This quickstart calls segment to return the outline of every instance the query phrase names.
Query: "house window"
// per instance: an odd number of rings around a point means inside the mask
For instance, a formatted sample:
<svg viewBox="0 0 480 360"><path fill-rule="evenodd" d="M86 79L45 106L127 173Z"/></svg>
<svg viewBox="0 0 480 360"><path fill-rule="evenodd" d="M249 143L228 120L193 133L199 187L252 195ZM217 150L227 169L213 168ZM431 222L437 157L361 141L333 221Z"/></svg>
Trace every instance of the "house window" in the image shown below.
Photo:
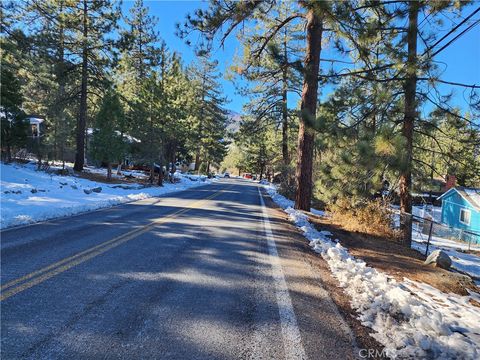
<svg viewBox="0 0 480 360"><path fill-rule="evenodd" d="M460 221L461 223L466 225L470 225L471 213L471 211L470 210L462 209L460 211Z"/></svg>

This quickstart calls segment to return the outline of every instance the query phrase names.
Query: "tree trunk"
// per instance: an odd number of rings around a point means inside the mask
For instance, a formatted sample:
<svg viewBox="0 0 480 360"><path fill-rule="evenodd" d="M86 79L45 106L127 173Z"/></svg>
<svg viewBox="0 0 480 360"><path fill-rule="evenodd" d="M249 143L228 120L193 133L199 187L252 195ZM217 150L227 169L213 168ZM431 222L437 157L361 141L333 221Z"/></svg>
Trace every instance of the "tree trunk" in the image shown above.
<svg viewBox="0 0 480 360"><path fill-rule="evenodd" d="M173 183L175 182L175 178L174 175L176 171L175 161L176 159L176 155L175 157L176 151L176 147L174 144L172 147L171 168L171 182Z"/></svg>
<svg viewBox="0 0 480 360"><path fill-rule="evenodd" d="M200 159L200 150L197 146L195 158L195 164L194 171L199 171Z"/></svg>
<svg viewBox="0 0 480 360"><path fill-rule="evenodd" d="M322 20L314 9L310 9L307 15L306 54L304 62L305 67L301 106L301 117L299 127L297 157L296 182L297 186L295 200L295 209L310 211L312 192L312 180L313 158L314 138L315 134L312 125L315 120L317 103L318 81L322 35Z"/></svg>
<svg viewBox="0 0 480 360"><path fill-rule="evenodd" d="M164 175L163 170L163 165L162 156L160 156L159 159L159 166L160 166L158 178L157 185L159 186L163 186Z"/></svg>
<svg viewBox="0 0 480 360"><path fill-rule="evenodd" d="M203 74L202 79L201 100L201 104L199 118L199 124L197 136L197 141L198 141L196 149L195 162L195 166L194 170L199 172L200 168L200 164L201 142L203 133L204 107L206 92L206 68Z"/></svg>
<svg viewBox="0 0 480 360"><path fill-rule="evenodd" d="M150 171L149 182L151 184L153 184L155 173L155 166L154 162L152 162L150 167Z"/></svg>
<svg viewBox="0 0 480 360"><path fill-rule="evenodd" d="M58 135L55 136L55 155L57 159L59 158L64 162L64 157L66 129L65 107L66 87L65 51L65 41L63 20L60 20L59 37L59 44L57 64L57 79L59 87L57 101L57 110L60 140L58 145ZM60 3L60 13L63 13L63 0ZM59 146L60 154L57 154L57 146Z"/></svg>
<svg viewBox="0 0 480 360"><path fill-rule="evenodd" d="M282 75L282 153L283 161L286 168L290 164L288 145L288 104L287 100L288 88L288 78L287 67L288 63L287 52L287 42L286 35L285 33L283 45L284 49L284 58L285 64L283 64ZM287 169L284 170L287 171Z"/></svg>
<svg viewBox="0 0 480 360"><path fill-rule="evenodd" d="M119 161L119 165L118 163L116 174L120 176L122 173L121 174L122 165L123 161Z"/></svg>
<svg viewBox="0 0 480 360"><path fill-rule="evenodd" d="M40 170L42 166L42 157L40 152L37 156L37 170Z"/></svg>
<svg viewBox="0 0 480 360"><path fill-rule="evenodd" d="M108 162L107 165L107 180L110 181L112 177L112 166L111 162Z"/></svg>
<svg viewBox="0 0 480 360"><path fill-rule="evenodd" d="M413 141L413 131L416 114L416 79L417 57L417 41L419 4L413 1L409 3L409 23L407 37L408 49L407 70L407 78L404 85L405 97L405 110L402 132L402 136L405 137L405 161L403 169L400 175L399 188L400 186L400 208L403 215L401 218L401 228L404 244L410 248L411 242L412 221L411 217L412 209L411 189L412 181L412 163Z"/></svg>
<svg viewBox="0 0 480 360"><path fill-rule="evenodd" d="M11 146L8 142L7 145L7 163L11 163L12 161L12 155Z"/></svg>
<svg viewBox="0 0 480 360"><path fill-rule="evenodd" d="M55 119L53 148L54 160L63 160L63 150L64 144L63 133L64 135L63 126L64 122L63 101L65 97L64 48L64 29L63 22L60 17L58 20L59 24L59 29L57 37L58 43L57 56L55 66L55 73L58 86L58 90L55 101L55 110L54 117ZM58 1L60 8L58 13L63 14L63 1ZM62 138L60 142L59 137Z"/></svg>
<svg viewBox="0 0 480 360"><path fill-rule="evenodd" d="M88 43L87 39L88 33L88 22L87 24L88 11L87 0L83 0L83 38L82 65L81 89L80 100L79 114L76 133L76 150L74 170L79 171L83 171L85 156L85 136L87 112L87 93L88 71Z"/></svg>

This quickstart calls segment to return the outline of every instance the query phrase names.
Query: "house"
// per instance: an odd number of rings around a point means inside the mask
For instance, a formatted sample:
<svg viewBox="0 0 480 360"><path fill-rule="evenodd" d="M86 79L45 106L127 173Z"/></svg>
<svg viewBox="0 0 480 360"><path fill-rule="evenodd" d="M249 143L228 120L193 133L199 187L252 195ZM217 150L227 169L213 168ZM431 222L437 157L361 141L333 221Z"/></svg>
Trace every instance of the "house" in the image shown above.
<svg viewBox="0 0 480 360"><path fill-rule="evenodd" d="M27 120L29 121L29 131L28 136L33 139L40 139L43 134L45 130L45 125L44 120L42 117L34 116L27 116Z"/></svg>
<svg viewBox="0 0 480 360"><path fill-rule="evenodd" d="M438 198L442 201L442 211L441 222L451 227L476 233L480 233L480 189L463 187L456 186L450 189Z"/></svg>

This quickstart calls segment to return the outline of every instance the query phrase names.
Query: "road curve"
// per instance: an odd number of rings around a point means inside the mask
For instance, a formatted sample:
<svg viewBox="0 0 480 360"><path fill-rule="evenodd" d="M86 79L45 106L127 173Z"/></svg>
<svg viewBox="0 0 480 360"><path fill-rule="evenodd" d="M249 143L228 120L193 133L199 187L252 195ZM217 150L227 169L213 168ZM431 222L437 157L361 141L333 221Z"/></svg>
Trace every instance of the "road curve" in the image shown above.
<svg viewBox="0 0 480 360"><path fill-rule="evenodd" d="M301 248L291 239L299 236L265 194L262 198L258 185L250 181L227 179L214 184L160 197L143 200L81 215L1 232L1 357L5 359L301 359L353 359L356 351L351 333L311 267L304 259Z"/></svg>

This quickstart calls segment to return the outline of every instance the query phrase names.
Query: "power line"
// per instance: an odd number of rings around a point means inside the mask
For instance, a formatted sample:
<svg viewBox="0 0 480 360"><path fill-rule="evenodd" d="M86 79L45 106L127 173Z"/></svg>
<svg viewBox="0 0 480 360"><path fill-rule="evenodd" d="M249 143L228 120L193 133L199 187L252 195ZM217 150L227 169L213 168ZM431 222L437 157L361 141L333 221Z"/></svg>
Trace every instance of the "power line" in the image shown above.
<svg viewBox="0 0 480 360"><path fill-rule="evenodd" d="M458 24L449 31L432 45L426 49L422 55L423 56L436 46L451 34L456 31L459 27L465 23L473 16L478 12L480 11L480 7L479 7L475 10ZM451 41L447 44L449 44L453 41Z"/></svg>
<svg viewBox="0 0 480 360"><path fill-rule="evenodd" d="M477 20L455 37L446 44L439 49L437 51L430 55L430 57L433 57L439 53L455 41L460 37L466 33L474 27L480 23L480 20Z"/></svg>

